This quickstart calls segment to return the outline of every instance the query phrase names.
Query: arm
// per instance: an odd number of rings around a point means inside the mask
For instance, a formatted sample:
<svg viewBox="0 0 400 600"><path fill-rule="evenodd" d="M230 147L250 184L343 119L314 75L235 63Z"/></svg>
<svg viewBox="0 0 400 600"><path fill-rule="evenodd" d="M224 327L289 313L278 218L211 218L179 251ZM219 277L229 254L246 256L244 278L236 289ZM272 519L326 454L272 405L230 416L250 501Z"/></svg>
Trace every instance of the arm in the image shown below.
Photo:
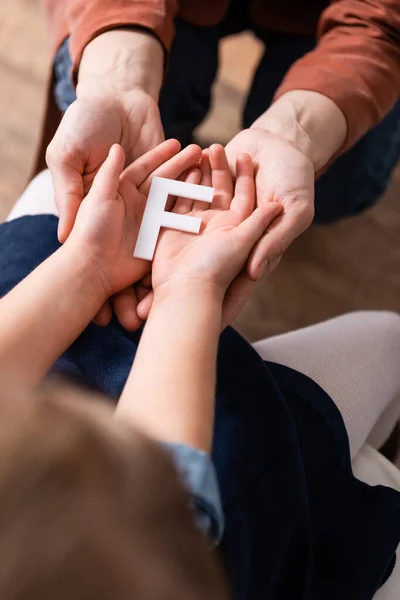
<svg viewBox="0 0 400 600"><path fill-rule="evenodd" d="M148 266L142 261L133 257L134 240L137 236L143 209L152 174L177 178L198 159L200 149L194 146L187 148L178 155L179 145L175 140L168 140L136 161L121 176L126 158L120 146L113 146L95 178L91 189L80 207L74 228L67 242L0 301L0 369L2 381L24 387L37 385L56 360L78 336L93 318L104 301L111 295L141 279Z"/></svg>
<svg viewBox="0 0 400 600"><path fill-rule="evenodd" d="M111 89L123 93L139 89L157 101L163 78L164 60L164 50L157 38L151 33L145 30L132 28L106 31L93 39L83 50L77 73L77 98L88 95L101 92L106 93Z"/></svg>
<svg viewBox="0 0 400 600"><path fill-rule="evenodd" d="M88 260L78 247L65 246L59 249L0 301L0 368L2 385L7 384L16 385L23 388L37 385L47 373L59 357L79 335L89 323L106 298L106 291L94 262Z"/></svg>
<svg viewBox="0 0 400 600"><path fill-rule="evenodd" d="M152 283L154 291L154 300L132 369L116 410L116 416L131 421L156 440L185 444L210 453L214 419L215 379L217 348L225 296L232 282L242 269L254 245L281 210L275 202L254 211L255 197L253 168L249 156L241 156L237 163L238 175L233 199L232 179L223 148L217 145L210 148L210 164L205 154L202 161L203 181L219 189L215 207L204 211L204 203L196 203L193 210L187 209L187 200L178 199L173 210L203 219L202 233L197 236L166 230L161 234L152 267ZM199 171L195 170L186 179L192 183L200 183Z"/></svg>
<svg viewBox="0 0 400 600"><path fill-rule="evenodd" d="M217 349L222 315L222 297L214 286L182 284L168 286L156 292L152 308L142 336L133 366L115 412L115 417L141 429L145 434L161 443L173 460L184 486L190 495L197 526L214 544L218 544L223 535L224 520L215 471L210 458L214 426Z"/></svg>
<svg viewBox="0 0 400 600"><path fill-rule="evenodd" d="M206 285L187 285L183 283L156 291L153 306L141 340L134 364L116 410L116 416L131 421L151 437L166 442L178 442L210 453L214 420L214 406L216 359L221 320L223 295L211 286L208 290Z"/></svg>
<svg viewBox="0 0 400 600"><path fill-rule="evenodd" d="M222 296L213 286L195 285L181 283L156 291L152 308L141 339L132 369L116 409L115 417L141 429L145 434L161 443L172 458L183 483L190 495L196 523L200 530L216 545L222 537L224 521L215 471L210 459L214 426L217 346L219 337L222 311Z"/></svg>
<svg viewBox="0 0 400 600"><path fill-rule="evenodd" d="M290 143L310 160L316 173L323 169L344 144L348 130L346 117L337 105L329 98L315 91L299 90L294 90L286 93L278 98L265 113L254 122L251 128L264 130L273 134Z"/></svg>
<svg viewBox="0 0 400 600"><path fill-rule="evenodd" d="M308 122L306 129L316 144L321 144L321 138L326 130L322 117L325 109L311 100L312 110L308 108L309 95L296 92L293 90L305 90L312 91L328 99L341 110L346 119L347 127L346 134L336 149L330 148L322 157L326 163L337 150L345 151L370 129L378 123L393 106L399 96L400 90L400 3L396 0L340 0L331 3L321 16L318 28L318 43L314 51L306 55L295 63L287 74L276 96L278 98L286 96L288 100L294 99L297 112L308 114ZM322 151L326 150L322 142ZM333 132L330 126L329 133Z"/></svg>
<svg viewBox="0 0 400 600"><path fill-rule="evenodd" d="M205 154L202 163L203 182L219 188L216 208L204 211L204 207L190 210L187 199L178 199L173 210L202 218L203 222L202 234L196 236L165 230L160 238L153 263L152 283L155 295L149 318L143 333L132 369L116 410L116 418L130 422L158 441L163 443L172 454L182 480L191 496L198 525L216 544L221 539L223 530L223 515L214 471L209 456L211 450L214 422L217 349L225 294L232 281L241 270L255 242L280 212L277 204L254 211L254 175L250 158L242 156L238 163L238 176L234 199L229 167L222 147L215 146L210 149L210 165ZM196 169L187 176L189 183L200 183L200 172Z"/></svg>
<svg viewBox="0 0 400 600"><path fill-rule="evenodd" d="M172 43L174 14L177 0L155 0L151 2L116 0L42 0L50 22L55 52L66 38L72 59L72 77L77 86L77 100L68 110L47 150L46 159L52 174L55 192L55 199L60 217L58 235L60 241L64 243L72 229L77 212L85 194L90 187L94 176L105 159L112 144L120 143L124 149L127 165L165 139L158 109L158 98L163 76L165 53ZM114 308L121 322L125 324L135 307L135 300L131 294L131 302L114 302ZM106 323L112 312L105 304L98 322Z"/></svg>
<svg viewBox="0 0 400 600"><path fill-rule="evenodd" d="M250 279L259 279L263 271L271 272L277 265L286 249L312 222L314 215L314 180L341 152L346 150L379 121L390 109L399 95L400 85L400 3L393 0L338 0L330 5L321 16L319 27L319 40L316 49L303 57L292 66L277 93L275 102L249 129L241 132L227 145L227 152L232 168L239 152L249 152L257 168L256 180L258 203L278 200L283 206L284 214L273 230L257 246L248 265Z"/></svg>
<svg viewBox="0 0 400 600"><path fill-rule="evenodd" d="M52 38L53 52L55 53L65 38L70 37L70 47L73 63L73 72L76 76L84 49L91 41L104 32L124 27L135 27L151 32L155 38L158 38L165 49L169 50L172 42L173 32L173 19L176 9L176 0L156 0L146 3L135 0L128 2L124 0L42 0L49 24Z"/></svg>
<svg viewBox="0 0 400 600"><path fill-rule="evenodd" d="M72 75L77 87L78 100L70 107L48 149L46 158L53 177L56 201L60 216L59 239L64 242L71 231L78 208L96 173L105 159L112 144L121 142L128 164L162 141L163 133L157 103L163 76L165 53L172 43L175 0L156 0L152 2L117 0L42 0L47 14L53 38L54 53L67 37L73 62Z"/></svg>
<svg viewBox="0 0 400 600"><path fill-rule="evenodd" d="M67 110L55 135L47 150L46 159L52 174L55 192L55 199L59 212L60 219L58 236L62 243L66 240L72 229L77 212L85 194L92 184L94 176L106 158L113 143L122 143L128 165L164 139L157 102L163 74L163 50L157 39L150 33L138 30L117 30L106 32L93 39L85 49L80 70L77 91L78 99Z"/></svg>

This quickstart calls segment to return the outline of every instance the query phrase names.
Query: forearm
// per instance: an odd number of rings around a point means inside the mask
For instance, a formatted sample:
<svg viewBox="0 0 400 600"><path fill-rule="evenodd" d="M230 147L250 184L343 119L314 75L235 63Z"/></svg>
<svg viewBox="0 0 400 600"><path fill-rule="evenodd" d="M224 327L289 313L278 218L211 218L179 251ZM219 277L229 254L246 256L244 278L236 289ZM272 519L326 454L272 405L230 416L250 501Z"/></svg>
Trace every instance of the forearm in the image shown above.
<svg viewBox="0 0 400 600"><path fill-rule="evenodd" d="M279 97L263 115L253 123L252 127L262 128L282 136L286 138L297 146L312 161L316 173L322 169L341 148L346 138L347 130L346 118L338 106L330 99L316 92L303 90L293 90Z"/></svg>
<svg viewBox="0 0 400 600"><path fill-rule="evenodd" d="M85 47L79 68L77 92L78 97L103 90L108 91L129 92L138 88L157 100L163 79L164 51L160 43L155 36L148 32L135 28L111 30L99 35Z"/></svg>
<svg viewBox="0 0 400 600"><path fill-rule="evenodd" d="M216 357L221 322L222 300L214 290L206 291L205 286L188 288L183 286L173 293L165 291L156 292L153 306L141 340L134 364L117 408L116 417L130 421L152 437L160 441L181 443L209 452L212 444L215 403Z"/></svg>
<svg viewBox="0 0 400 600"><path fill-rule="evenodd" d="M89 262L77 252L64 246L52 255L0 301L0 374L2 385L7 383L24 387L37 385L51 368L57 359L79 335L88 324L99 309L105 299L105 292L98 274Z"/></svg>
<svg viewBox="0 0 400 600"><path fill-rule="evenodd" d="M347 127L345 136L338 150L344 152L350 148L388 113L398 100L400 85L400 3L392 0L341 0L330 2L321 15L317 30L317 44L313 51L307 53L295 62L286 73L276 94L279 100L291 94L300 94L299 90L320 95L339 109L345 116ZM333 120L327 123L329 135L333 135L337 146L337 137L333 125L336 121L335 112L327 111L328 116ZM327 135L325 141L317 140L323 149L330 150L321 157L325 160L331 150Z"/></svg>

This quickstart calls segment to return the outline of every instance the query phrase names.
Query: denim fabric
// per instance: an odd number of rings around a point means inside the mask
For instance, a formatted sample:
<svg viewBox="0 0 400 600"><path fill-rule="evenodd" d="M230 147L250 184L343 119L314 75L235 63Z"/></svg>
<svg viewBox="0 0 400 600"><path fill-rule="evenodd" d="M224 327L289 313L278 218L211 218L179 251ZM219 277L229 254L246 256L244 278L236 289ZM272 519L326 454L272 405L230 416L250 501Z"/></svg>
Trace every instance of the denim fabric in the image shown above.
<svg viewBox="0 0 400 600"><path fill-rule="evenodd" d="M160 110L166 137L176 137L184 146L192 141L194 128L205 118L211 103L211 89L218 70L218 49L220 40L225 36L251 28L265 45L266 49L256 70L244 109L243 126L248 127L268 108L279 85L290 66L299 58L314 48L316 39L312 36L300 36L272 33L253 26L250 22L244 8L237 5L246 3L233 1L226 18L220 25L212 27L201 27L176 19L176 34L171 53L169 68L160 98ZM388 186L392 172L400 157L400 102L396 103L392 111L351 149L339 158L316 182L315 210L315 222L328 223L357 214L372 206L379 198ZM63 112L75 98L75 93L70 77L71 62L68 51L68 41L65 41L58 53L55 63L56 82L55 93L59 107Z"/></svg>
<svg viewBox="0 0 400 600"><path fill-rule="evenodd" d="M63 114L67 109L76 99L76 95L75 88L72 82L71 76L72 66L72 62L69 51L69 39L66 39L58 50L54 63L54 69L55 81L54 94L57 106Z"/></svg>
<svg viewBox="0 0 400 600"><path fill-rule="evenodd" d="M222 539L224 527L224 520L217 480L214 467L210 457L207 453L185 445L172 443L164 443L163 445L171 455L174 461L183 483L191 496L195 519L197 526L204 532L214 545L218 545Z"/></svg>

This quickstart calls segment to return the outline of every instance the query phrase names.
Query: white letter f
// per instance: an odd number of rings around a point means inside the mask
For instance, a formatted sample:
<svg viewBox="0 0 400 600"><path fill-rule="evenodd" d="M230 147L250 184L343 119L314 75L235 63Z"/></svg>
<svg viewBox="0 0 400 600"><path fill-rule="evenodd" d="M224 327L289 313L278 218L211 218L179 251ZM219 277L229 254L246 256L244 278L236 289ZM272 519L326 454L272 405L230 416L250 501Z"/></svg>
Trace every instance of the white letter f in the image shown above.
<svg viewBox="0 0 400 600"><path fill-rule="evenodd" d="M165 227L186 232L199 234L201 225L201 219L189 216L165 211L165 207L169 195L193 199L211 203L214 195L214 188L194 184L171 180L159 177L153 177L143 217L134 252L134 257L149 260L153 259L158 237L161 227Z"/></svg>

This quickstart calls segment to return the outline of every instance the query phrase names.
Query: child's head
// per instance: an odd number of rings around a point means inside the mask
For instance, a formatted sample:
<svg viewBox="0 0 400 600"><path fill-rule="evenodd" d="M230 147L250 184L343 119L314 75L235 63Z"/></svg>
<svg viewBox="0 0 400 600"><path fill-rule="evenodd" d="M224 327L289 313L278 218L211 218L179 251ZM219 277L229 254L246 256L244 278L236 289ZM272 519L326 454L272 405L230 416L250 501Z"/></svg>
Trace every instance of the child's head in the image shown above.
<svg viewBox="0 0 400 600"><path fill-rule="evenodd" d="M220 600L226 597L220 570L206 542L194 526L187 499L169 459L156 444L134 431L124 429L113 422L108 407L76 390L50 386L30 398L14 398L3 393L0 405L0 600L161 600Z"/></svg>

